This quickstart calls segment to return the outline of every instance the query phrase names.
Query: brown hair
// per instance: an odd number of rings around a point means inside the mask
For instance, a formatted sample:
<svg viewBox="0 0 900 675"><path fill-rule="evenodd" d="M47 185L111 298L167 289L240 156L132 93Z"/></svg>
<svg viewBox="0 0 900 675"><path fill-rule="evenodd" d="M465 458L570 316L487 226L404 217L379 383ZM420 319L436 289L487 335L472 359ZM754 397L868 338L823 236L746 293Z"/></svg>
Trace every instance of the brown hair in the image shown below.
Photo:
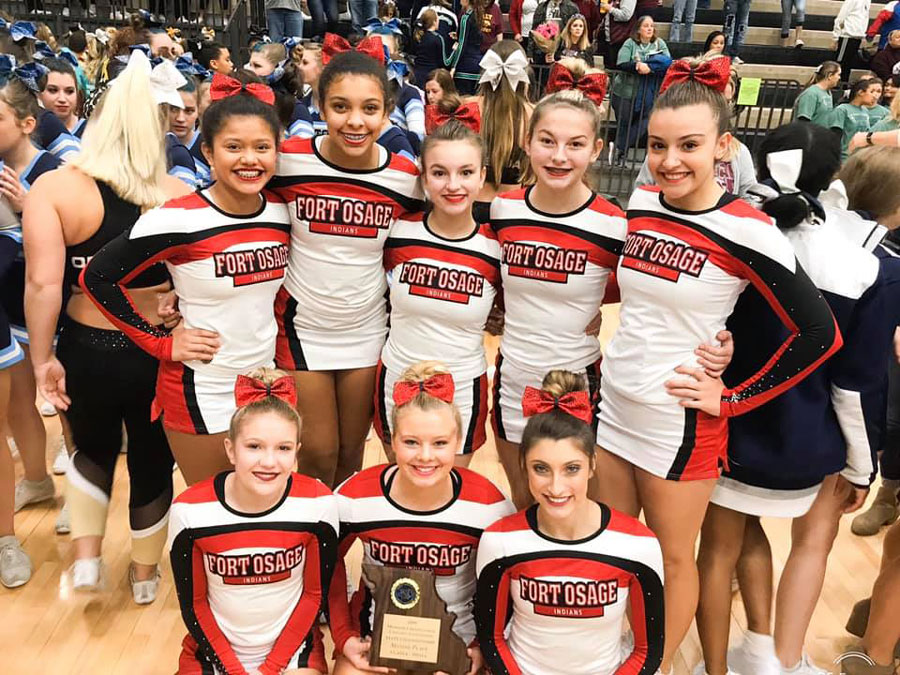
<svg viewBox="0 0 900 675"><path fill-rule="evenodd" d="M462 421L460 413L455 403L447 403L424 392L419 393L403 406L395 406L392 411L391 422L391 429L396 433L398 419L402 410L412 407L425 411L433 410L448 406L451 408L459 437L462 442ZM450 373L449 369L443 364L437 361L421 361L411 366L405 370L397 381L402 382L420 383L437 374Z"/></svg>
<svg viewBox="0 0 900 675"><path fill-rule="evenodd" d="M279 43L260 43L254 47L254 52L259 53L268 61L275 66L287 58L285 47Z"/></svg>
<svg viewBox="0 0 900 675"><path fill-rule="evenodd" d="M288 402L271 394L237 409L231 419L227 435L228 439L234 443L242 427L248 418L256 414L273 413L296 425L298 442L299 444L302 422L301 417L295 408ZM249 377L267 386L273 385L277 380L289 375L283 371L267 368L258 368L247 375Z"/></svg>
<svg viewBox="0 0 900 675"><path fill-rule="evenodd" d="M588 36L588 24L586 18L580 13L572 16L566 24L562 32L562 41L566 48L571 49L577 49L585 52L590 46L590 42ZM571 40L571 35L570 31L575 21L581 21L584 29L581 36L575 44Z"/></svg>
<svg viewBox="0 0 900 675"><path fill-rule="evenodd" d="M481 166L483 167L485 163L484 145L481 136L457 120L451 119L439 126L423 140L420 151L420 158L423 174L427 163L426 155L440 142L464 141L469 143L479 151Z"/></svg>
<svg viewBox="0 0 900 675"><path fill-rule="evenodd" d="M558 441L569 439L593 462L595 455L595 434L591 426L579 419L559 409L554 409L547 412L531 416L526 425L520 445L520 462L523 468L528 451L543 439ZM552 370L543 377L541 389L556 398L560 398L570 393L588 390L583 376L564 370Z"/></svg>
<svg viewBox="0 0 900 675"><path fill-rule="evenodd" d="M807 83L807 87L824 80L832 75L841 71L841 64L835 61L824 61L816 68L811 78Z"/></svg>
<svg viewBox="0 0 900 675"><path fill-rule="evenodd" d="M438 24L438 17L436 12L432 9L426 9L421 15L418 20L413 36L416 42L421 42L426 32L429 31Z"/></svg>
<svg viewBox="0 0 900 675"><path fill-rule="evenodd" d="M451 73L447 69L440 68L431 71L427 77L426 82L420 83L423 88L428 81L435 80L440 85L445 97L452 95L458 100L458 93ZM457 102L456 107L460 104Z"/></svg>
<svg viewBox="0 0 900 675"><path fill-rule="evenodd" d="M500 186L503 169L521 153L516 151L523 146L523 132L528 111L527 104L528 84L521 81L513 91L507 76L503 75L496 89L488 82L481 83L478 92L482 99L482 124L481 131L487 151L489 168L486 181L496 189ZM521 46L513 40L503 39L491 46L489 50L496 53L504 63L514 52L523 51ZM480 0L472 0L474 4L479 4Z"/></svg>
<svg viewBox="0 0 900 675"><path fill-rule="evenodd" d="M897 189L897 185L900 180L900 148L887 146L874 146L861 149L851 155L843 166L838 176L845 186L851 209L867 211L877 219L894 213L900 206L900 193Z"/></svg>
<svg viewBox="0 0 900 675"><path fill-rule="evenodd" d="M653 20L653 17L649 15L642 15L635 24L630 36L630 37L634 42L639 44L641 43L640 32L642 24L648 19ZM655 21L654 22L654 27L650 42L656 41L658 37Z"/></svg>

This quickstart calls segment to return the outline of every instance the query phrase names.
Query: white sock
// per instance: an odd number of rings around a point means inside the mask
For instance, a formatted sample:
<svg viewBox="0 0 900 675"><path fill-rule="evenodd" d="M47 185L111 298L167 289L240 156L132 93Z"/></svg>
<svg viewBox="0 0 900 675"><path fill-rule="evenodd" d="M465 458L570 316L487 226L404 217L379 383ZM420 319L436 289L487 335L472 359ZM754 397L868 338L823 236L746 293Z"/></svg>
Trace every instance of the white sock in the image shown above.
<svg viewBox="0 0 900 675"><path fill-rule="evenodd" d="M755 654L768 654L774 652L774 640L771 635L758 633L749 630L745 632L744 640L747 650Z"/></svg>
<svg viewBox="0 0 900 675"><path fill-rule="evenodd" d="M782 673L793 672L797 672L800 668L803 662L802 657L801 660L797 662L794 666L788 668L782 665L781 668Z"/></svg>

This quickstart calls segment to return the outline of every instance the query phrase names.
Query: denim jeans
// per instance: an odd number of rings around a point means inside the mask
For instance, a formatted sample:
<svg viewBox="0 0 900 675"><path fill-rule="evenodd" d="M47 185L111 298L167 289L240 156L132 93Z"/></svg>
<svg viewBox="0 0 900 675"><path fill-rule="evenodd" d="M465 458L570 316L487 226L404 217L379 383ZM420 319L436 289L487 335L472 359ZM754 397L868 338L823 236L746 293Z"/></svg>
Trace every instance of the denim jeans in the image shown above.
<svg viewBox="0 0 900 675"><path fill-rule="evenodd" d="M269 35L273 42L278 42L284 37L303 37L303 16L301 12L284 8L266 9L266 16Z"/></svg>
<svg viewBox="0 0 900 675"><path fill-rule="evenodd" d="M670 32L669 42L684 42L688 43L693 42L693 27L697 6L697 0L674 0L673 11L673 15Z"/></svg>
<svg viewBox="0 0 900 675"><path fill-rule="evenodd" d="M358 34L363 34L365 26L371 18L377 18L378 8L377 0L349 0L349 9L351 14L352 26L353 31Z"/></svg>
<svg viewBox="0 0 900 675"><path fill-rule="evenodd" d="M781 0L782 12L781 33L782 37L787 37L791 27L793 9L796 9L796 26L803 26L805 19L805 10L806 0Z"/></svg>
<svg viewBox="0 0 900 675"><path fill-rule="evenodd" d="M725 16L723 31L726 36L726 46L725 53L731 57L736 57L743 45L748 27L751 0L725 0L724 6Z"/></svg>
<svg viewBox="0 0 900 675"><path fill-rule="evenodd" d="M313 24L313 37L324 37L325 32L337 33L339 14L337 0L308 0L308 4Z"/></svg>
<svg viewBox="0 0 900 675"><path fill-rule="evenodd" d="M623 98L615 94L611 94L611 103L616 114L617 128L615 142L617 157L623 157L629 149L636 146L647 130L649 113L649 109L643 111L638 104L638 99L632 98Z"/></svg>

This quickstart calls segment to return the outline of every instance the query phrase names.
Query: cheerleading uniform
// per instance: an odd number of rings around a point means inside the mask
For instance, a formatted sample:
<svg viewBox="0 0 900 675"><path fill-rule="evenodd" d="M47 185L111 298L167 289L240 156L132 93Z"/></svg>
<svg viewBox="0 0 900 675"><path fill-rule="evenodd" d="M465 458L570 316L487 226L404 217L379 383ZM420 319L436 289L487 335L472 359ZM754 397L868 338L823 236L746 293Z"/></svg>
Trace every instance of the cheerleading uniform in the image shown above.
<svg viewBox="0 0 900 675"><path fill-rule="evenodd" d="M497 361L492 419L497 437L518 444L525 426L520 402L526 386L540 388L545 373L554 369L563 369L585 374L594 402L599 382L600 343L595 336L585 335L585 329L598 312L605 294L607 282L621 252L626 230L625 213L594 193L584 205L567 214L549 214L534 208L529 199L531 187L498 195L492 203L490 222L500 245L505 324Z"/></svg>
<svg viewBox="0 0 900 675"><path fill-rule="evenodd" d="M390 497L391 486L398 470L396 465L379 465L355 474L336 490L341 523L338 559L328 600L332 635L338 654L350 637L371 635L375 608L371 591L363 579L348 603L344 557L355 540L359 539L363 546L363 564L431 570L434 574L436 591L456 618L452 630L469 645L473 641L476 631L473 610L475 587L475 558L482 531L490 524L514 511L513 506L491 482L479 474L463 468L452 469L453 497L444 507L426 512L412 511L397 504Z"/></svg>
<svg viewBox="0 0 900 675"><path fill-rule="evenodd" d="M13 337L19 343L26 346L29 342L26 327L24 308L25 280L25 261L24 252L20 245L15 259L10 266L4 282L0 287L0 302L7 315ZM60 166L60 161L52 154L45 150L40 150L34 157L25 169L19 174L19 180L24 189L28 191L39 176ZM59 120L51 112L52 118Z"/></svg>
<svg viewBox="0 0 900 675"><path fill-rule="evenodd" d="M81 148L81 140L67 129L60 119L51 111L43 109L38 118L36 127L32 135L32 140L36 146L49 152L61 163L69 160L79 153Z"/></svg>
<svg viewBox="0 0 900 675"><path fill-rule="evenodd" d="M168 132L165 136L167 166L168 174L182 181L192 188L196 188L199 184L196 166L192 154L186 145L182 144L180 140L172 133Z"/></svg>
<svg viewBox="0 0 900 675"><path fill-rule="evenodd" d="M0 205L2 212L2 222L0 222L0 286L5 285L8 272L12 268L22 249L22 230L17 218L4 201ZM13 337L8 318L2 306L0 306L0 370L5 369L24 359L24 351L18 341Z"/></svg>
<svg viewBox="0 0 900 675"><path fill-rule="evenodd" d="M237 375L273 364L277 327L272 306L287 268L290 222L285 205L276 194L263 190L257 212L244 216L224 213L203 190L174 200L144 214L127 234L113 242L92 259L82 276L82 287L104 314L139 346L161 361L156 390L155 414L162 414L165 427L188 434L213 434L226 431L235 408L234 386ZM185 328L210 330L220 334L221 346L209 364L199 361L176 362L171 360L173 337L136 312L123 286L148 266L164 260L171 276Z"/></svg>
<svg viewBox="0 0 900 675"><path fill-rule="evenodd" d="M792 244L798 260L828 302L844 339L843 349L789 391L742 416L729 420L729 469L721 476L710 500L721 506L756 516L798 517L806 513L817 495L822 479L838 470L852 483L867 487L874 476L876 450L883 424L885 371L893 328L883 328L884 309L900 302L900 269L880 271L877 258L861 247L855 246L836 227L826 226L817 219L783 231ZM740 347L724 376L726 382L740 382L752 374L783 341L787 332L760 294L751 289L742 294L727 325Z"/></svg>
<svg viewBox="0 0 900 675"><path fill-rule="evenodd" d="M202 135L198 129L187 146L193 160L196 180L198 187L203 188L208 187L213 181L211 174L211 169L206 158L203 154L201 149L202 145Z"/></svg>
<svg viewBox="0 0 900 675"><path fill-rule="evenodd" d="M726 192L714 208L692 213L667 205L659 188L646 186L634 191L628 208L628 236L616 275L622 298L619 327L608 345L602 367L597 444L652 474L672 480L716 479L727 452L727 418L749 411L793 387L841 347L841 338L827 304L796 260L790 243L764 213ZM664 382L679 377L673 370L679 366L698 367L694 351L697 345L713 341L731 314L740 293L751 283L766 299L790 333L764 364L744 381L723 391L719 417L681 406L677 398L667 393Z"/></svg>
<svg viewBox="0 0 900 675"><path fill-rule="evenodd" d="M425 127L424 98L421 90L407 83L403 83L397 92L395 107L390 113L389 118L392 124L404 132L407 136L417 156L420 151L421 143L424 139L426 131Z"/></svg>
<svg viewBox="0 0 900 675"><path fill-rule="evenodd" d="M276 176L269 185L287 202L292 223L290 260L283 289L279 293L275 308L279 324L276 364L286 370L325 371L376 366L387 332L386 292L387 284L382 265L384 245L391 227L402 214L421 212L423 205L416 166L405 158L393 156L378 145L379 157L378 167L370 170L348 170L328 162L319 151L322 139L290 139L281 146Z"/></svg>
<svg viewBox="0 0 900 675"><path fill-rule="evenodd" d="M87 120L83 118L79 118L75 125L70 133L75 137L80 140L82 139L87 124Z"/></svg>
<svg viewBox="0 0 900 675"><path fill-rule="evenodd" d="M375 429L382 441L390 442L390 422L394 405L392 394L394 384L408 366L439 355L453 376L455 387L454 402L460 412L465 436L459 451L464 454L471 453L485 442L487 409L487 370L483 341L483 330L498 291L500 282L500 247L491 230L482 224L464 239L447 239L436 234L428 227L427 216L419 215L396 222L385 244L385 266L392 279L390 294L390 331L381 354L375 397Z"/></svg>
<svg viewBox="0 0 900 675"><path fill-rule="evenodd" d="M242 513L226 503L225 484L228 471L192 486L178 496L172 506L169 527L172 572L188 634L183 641L178 675L221 675L244 674L256 670L265 675L279 675L284 669L311 668L327 674L322 636L317 623L333 568L338 528L338 513L334 496L320 481L295 473L290 476L284 495L275 506L261 513Z"/></svg>
<svg viewBox="0 0 900 675"><path fill-rule="evenodd" d="M545 675L552 672L573 675L653 675L661 664L664 638L663 561L659 543L651 531L637 520L601 504L603 522L597 533L576 541L556 540L540 532L537 521L537 505L496 522L484 532L478 549L476 607L479 645L492 675ZM634 649L623 662L620 649L626 610L630 610L629 622L634 635Z"/></svg>

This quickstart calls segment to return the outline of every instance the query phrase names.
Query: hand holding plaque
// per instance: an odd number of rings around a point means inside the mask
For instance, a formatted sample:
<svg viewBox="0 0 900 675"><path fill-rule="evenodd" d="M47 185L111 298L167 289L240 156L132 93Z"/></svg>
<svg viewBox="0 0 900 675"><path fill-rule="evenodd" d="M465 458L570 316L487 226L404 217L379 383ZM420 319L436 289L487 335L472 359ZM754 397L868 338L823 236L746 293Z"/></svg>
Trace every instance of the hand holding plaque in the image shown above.
<svg viewBox="0 0 900 675"><path fill-rule="evenodd" d="M465 642L451 630L456 616L447 610L445 603L436 591L434 575L432 571L387 567L363 564L363 575L372 587L375 607L371 648L369 659L370 664L418 673L442 671L451 675L466 675L470 663Z"/></svg>

